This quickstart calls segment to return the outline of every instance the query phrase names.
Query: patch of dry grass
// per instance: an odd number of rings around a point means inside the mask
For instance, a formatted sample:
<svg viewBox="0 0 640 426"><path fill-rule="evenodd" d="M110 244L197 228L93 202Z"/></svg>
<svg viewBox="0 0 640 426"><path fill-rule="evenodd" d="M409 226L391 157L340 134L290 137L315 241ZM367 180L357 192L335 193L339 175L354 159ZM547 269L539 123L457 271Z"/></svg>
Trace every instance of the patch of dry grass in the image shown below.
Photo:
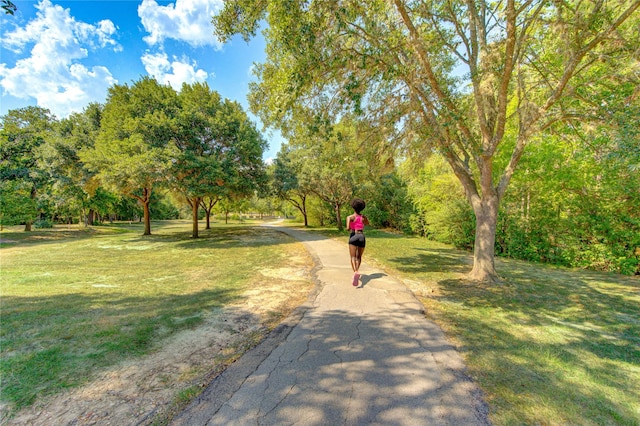
<svg viewBox="0 0 640 426"><path fill-rule="evenodd" d="M310 259L299 255L303 250L290 237L268 228L235 225L215 227L201 233L201 239L190 238L190 222L173 221L153 224L154 235L143 237L140 223L79 230L63 228L26 233L12 230L2 232L0 254L2 262L2 327L0 331L1 347L2 402L4 415L32 404L39 398L87 383L100 371L129 359L136 359L158 350L160 344L183 330L192 330L210 323L211 315L230 309L249 313L245 323L254 325L234 329L231 347L244 347L255 340L255 333L263 335L304 300L312 284L304 274L295 283L280 279L282 274L290 275L309 267ZM240 356L236 349L224 358Z"/></svg>

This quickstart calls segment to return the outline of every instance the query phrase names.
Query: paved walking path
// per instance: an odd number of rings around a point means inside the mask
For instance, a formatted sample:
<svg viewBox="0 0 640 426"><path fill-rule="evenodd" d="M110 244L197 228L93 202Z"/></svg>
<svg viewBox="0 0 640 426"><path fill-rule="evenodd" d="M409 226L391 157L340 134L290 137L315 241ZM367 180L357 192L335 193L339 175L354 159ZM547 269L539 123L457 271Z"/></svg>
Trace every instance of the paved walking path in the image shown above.
<svg viewBox="0 0 640 426"><path fill-rule="evenodd" d="M317 263L315 272L319 288L310 298L309 302L270 335L263 343L246 354L212 382L199 398L174 420L174 425L488 425L487 408L481 398L481 393L465 375L462 359L445 338L439 327L425 318L422 306L405 286L396 279L363 263L361 285L353 288L346 238L344 244L303 231L286 228L278 228L303 242Z"/></svg>

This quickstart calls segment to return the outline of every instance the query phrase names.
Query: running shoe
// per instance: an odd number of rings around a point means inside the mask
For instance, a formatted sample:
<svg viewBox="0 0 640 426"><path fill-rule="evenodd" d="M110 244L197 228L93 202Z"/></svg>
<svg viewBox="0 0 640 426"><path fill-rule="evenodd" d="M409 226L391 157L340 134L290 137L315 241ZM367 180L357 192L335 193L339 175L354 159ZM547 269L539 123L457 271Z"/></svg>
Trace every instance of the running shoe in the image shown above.
<svg viewBox="0 0 640 426"><path fill-rule="evenodd" d="M358 282L360 275L359 273L355 273L353 277L353 280L352 285L354 286L358 286Z"/></svg>

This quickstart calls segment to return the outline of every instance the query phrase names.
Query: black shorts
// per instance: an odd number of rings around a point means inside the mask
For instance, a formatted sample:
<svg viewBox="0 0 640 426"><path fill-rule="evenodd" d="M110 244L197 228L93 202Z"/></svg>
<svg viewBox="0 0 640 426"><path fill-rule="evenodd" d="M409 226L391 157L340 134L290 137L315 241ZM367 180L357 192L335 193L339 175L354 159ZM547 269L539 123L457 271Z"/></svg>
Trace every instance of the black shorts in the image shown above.
<svg viewBox="0 0 640 426"><path fill-rule="evenodd" d="M349 242L350 245L353 245L359 247L365 247L366 242L364 233L352 231L350 235Z"/></svg>

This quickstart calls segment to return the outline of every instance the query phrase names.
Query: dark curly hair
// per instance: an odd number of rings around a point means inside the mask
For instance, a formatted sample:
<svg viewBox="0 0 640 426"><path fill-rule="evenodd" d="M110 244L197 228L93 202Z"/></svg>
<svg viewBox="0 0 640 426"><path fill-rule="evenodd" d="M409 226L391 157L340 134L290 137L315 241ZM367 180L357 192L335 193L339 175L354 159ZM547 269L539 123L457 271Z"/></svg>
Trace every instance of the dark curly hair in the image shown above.
<svg viewBox="0 0 640 426"><path fill-rule="evenodd" d="M359 198L354 198L351 202L350 204L356 213L360 214L360 212L366 207L365 201Z"/></svg>

